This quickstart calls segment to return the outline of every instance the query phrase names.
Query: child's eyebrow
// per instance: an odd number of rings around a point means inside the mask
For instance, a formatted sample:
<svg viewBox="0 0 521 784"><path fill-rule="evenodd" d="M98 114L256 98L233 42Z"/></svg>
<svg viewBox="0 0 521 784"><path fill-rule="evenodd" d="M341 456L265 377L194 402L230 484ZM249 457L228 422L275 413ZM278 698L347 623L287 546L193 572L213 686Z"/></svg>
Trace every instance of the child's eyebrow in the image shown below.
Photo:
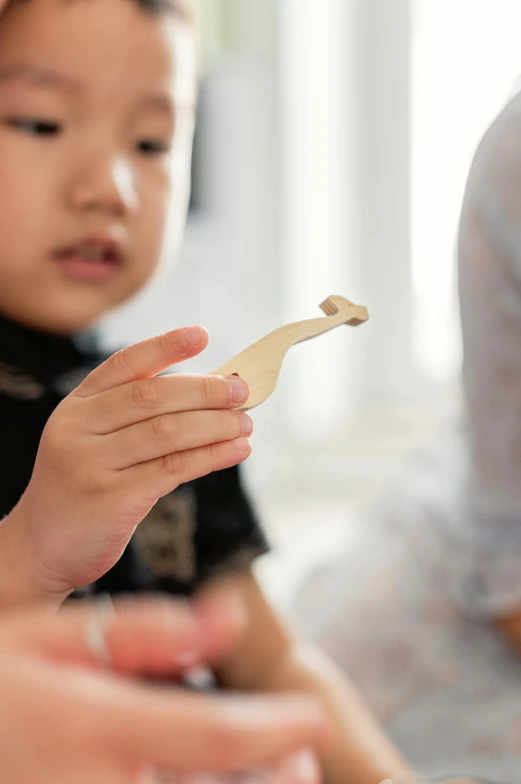
<svg viewBox="0 0 521 784"><path fill-rule="evenodd" d="M0 69L0 84L11 81L23 81L35 86L52 87L77 91L83 87L80 82L72 77L42 66L37 66L26 64L13 65Z"/></svg>
<svg viewBox="0 0 521 784"><path fill-rule="evenodd" d="M22 81L35 87L49 87L78 92L84 89L84 85L78 80L71 76L44 66L39 66L28 64L15 64L0 69L0 84L13 81ZM145 92L139 96L139 104L144 108L159 111L171 117L175 116L175 105L172 97L168 92L156 91Z"/></svg>
<svg viewBox="0 0 521 784"><path fill-rule="evenodd" d="M140 96L139 103L143 108L158 111L171 117L175 117L175 105L173 99L169 94L158 91L159 92L146 92Z"/></svg>

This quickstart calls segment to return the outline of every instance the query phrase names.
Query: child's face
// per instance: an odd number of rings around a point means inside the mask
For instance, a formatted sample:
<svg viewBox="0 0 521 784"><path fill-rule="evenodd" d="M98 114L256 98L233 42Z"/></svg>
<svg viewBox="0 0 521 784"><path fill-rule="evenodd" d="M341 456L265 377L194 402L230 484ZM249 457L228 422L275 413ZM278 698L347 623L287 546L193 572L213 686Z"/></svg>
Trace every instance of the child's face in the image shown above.
<svg viewBox="0 0 521 784"><path fill-rule="evenodd" d="M151 277L161 258L166 224L179 226L185 214L195 87L195 57L192 30L171 13L150 14L141 10L133 0L13 0L0 20L0 312L20 322L48 331L66 333L82 329L138 291Z"/></svg>

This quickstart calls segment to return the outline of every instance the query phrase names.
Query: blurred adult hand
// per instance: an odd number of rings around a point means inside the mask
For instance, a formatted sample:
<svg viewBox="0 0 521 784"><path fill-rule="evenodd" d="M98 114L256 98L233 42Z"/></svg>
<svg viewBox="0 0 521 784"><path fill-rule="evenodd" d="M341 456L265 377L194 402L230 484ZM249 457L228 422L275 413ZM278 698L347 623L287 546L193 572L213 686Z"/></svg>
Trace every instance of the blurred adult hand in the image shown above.
<svg viewBox="0 0 521 784"><path fill-rule="evenodd" d="M192 605L168 600L129 600L116 606L115 614L105 625L104 638L111 668L97 658L87 640L94 609L89 605L71 607L54 616L39 613L13 614L0 624L0 767L2 780L14 784L74 784L136 784L150 780L151 770L177 770L181 776L200 770L227 772L269 768L272 784L317 784L317 779L304 768L299 774L299 757L291 759L298 751L322 745L326 731L323 716L312 701L299 697L213 696L194 694L180 688L138 682L138 674L172 679L187 667L215 660L237 641L242 623L242 609L228 596L220 595Z"/></svg>

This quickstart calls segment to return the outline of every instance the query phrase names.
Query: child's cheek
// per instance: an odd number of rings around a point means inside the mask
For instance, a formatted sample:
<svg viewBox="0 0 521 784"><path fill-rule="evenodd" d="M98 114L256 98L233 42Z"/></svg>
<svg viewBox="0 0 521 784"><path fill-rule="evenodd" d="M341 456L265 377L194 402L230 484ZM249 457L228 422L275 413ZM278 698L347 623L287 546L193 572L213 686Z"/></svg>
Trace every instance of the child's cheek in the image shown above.
<svg viewBox="0 0 521 784"><path fill-rule="evenodd" d="M56 192L58 174L60 166L56 147L52 146L45 147L45 155L35 142L4 127L0 124L0 197L4 208L11 203L13 207L12 213L20 212L22 216L27 216L27 210L34 210L41 214L44 203L48 205ZM42 200L42 194L45 194L45 200Z"/></svg>
<svg viewBox="0 0 521 784"><path fill-rule="evenodd" d="M44 210L42 204L41 194L48 191L45 187L45 177L39 177L37 167L31 166L31 161L22 155L15 145L6 144L0 132L0 234L3 248L10 248L17 247L45 221Z"/></svg>
<svg viewBox="0 0 521 784"><path fill-rule="evenodd" d="M139 212L132 222L131 234L132 260L128 282L132 289L128 294L135 294L144 286L154 274L159 264L162 251L164 233L167 229L167 208L169 188L167 175L156 177L153 187L150 182L146 188L141 184L139 196Z"/></svg>

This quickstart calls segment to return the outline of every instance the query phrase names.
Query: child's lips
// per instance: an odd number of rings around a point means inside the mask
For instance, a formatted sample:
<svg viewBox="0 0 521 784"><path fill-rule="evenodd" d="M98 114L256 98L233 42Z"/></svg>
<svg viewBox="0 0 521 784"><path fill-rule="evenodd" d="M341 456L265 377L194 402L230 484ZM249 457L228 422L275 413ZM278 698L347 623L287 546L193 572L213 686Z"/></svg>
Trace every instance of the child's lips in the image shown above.
<svg viewBox="0 0 521 784"><path fill-rule="evenodd" d="M117 243L111 240L88 239L54 252L53 257L67 277L80 281L87 281L104 282L112 278L123 266L124 258L121 248Z"/></svg>

